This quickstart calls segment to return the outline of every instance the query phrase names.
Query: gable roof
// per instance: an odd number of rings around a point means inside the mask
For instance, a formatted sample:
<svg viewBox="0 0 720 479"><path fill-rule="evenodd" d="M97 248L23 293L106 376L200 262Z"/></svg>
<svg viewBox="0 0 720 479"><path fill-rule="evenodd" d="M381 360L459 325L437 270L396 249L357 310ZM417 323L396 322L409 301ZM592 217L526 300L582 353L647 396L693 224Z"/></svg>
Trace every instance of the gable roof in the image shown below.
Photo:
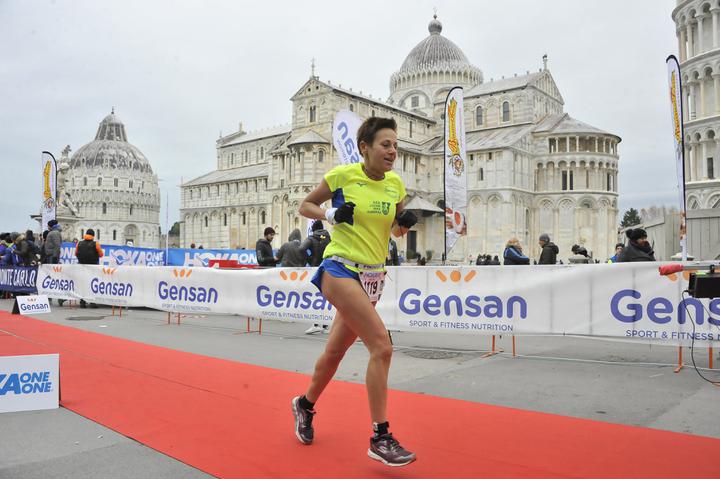
<svg viewBox="0 0 720 479"><path fill-rule="evenodd" d="M268 176L269 170L269 163L263 163L222 170L216 170L182 184L182 187L191 187L217 183L229 182Z"/></svg>

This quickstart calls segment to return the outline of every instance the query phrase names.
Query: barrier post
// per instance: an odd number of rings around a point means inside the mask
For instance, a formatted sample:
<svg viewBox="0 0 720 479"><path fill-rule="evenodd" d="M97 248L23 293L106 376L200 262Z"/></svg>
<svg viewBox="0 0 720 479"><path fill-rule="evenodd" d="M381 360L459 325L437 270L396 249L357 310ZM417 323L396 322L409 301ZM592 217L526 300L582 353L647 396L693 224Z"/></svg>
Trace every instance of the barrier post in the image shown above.
<svg viewBox="0 0 720 479"><path fill-rule="evenodd" d="M180 313L177 313L176 319L177 321L177 325L180 325L181 315Z"/></svg>
<svg viewBox="0 0 720 479"><path fill-rule="evenodd" d="M484 358L492 356L500 353L504 351L505 350L499 349L496 350L496 336L492 334L491 347L491 351L480 357Z"/></svg>
<svg viewBox="0 0 720 479"><path fill-rule="evenodd" d="M681 344L678 348L678 367L673 371L676 373L683 369L682 349L682 348Z"/></svg>
<svg viewBox="0 0 720 479"><path fill-rule="evenodd" d="M516 342L515 337L516 336L512 335L512 357L516 357Z"/></svg>
<svg viewBox="0 0 720 479"><path fill-rule="evenodd" d="M713 369L713 348L711 344L708 349L709 353L709 369Z"/></svg>
<svg viewBox="0 0 720 479"><path fill-rule="evenodd" d="M252 333L256 332L261 335L262 333L262 318L252 318L248 316L247 318L246 329L246 333ZM256 330L252 330L250 326L250 323L251 319L258 319L258 329Z"/></svg>
<svg viewBox="0 0 720 479"><path fill-rule="evenodd" d="M169 326L171 318L171 313L169 312L167 312L167 323Z"/></svg>

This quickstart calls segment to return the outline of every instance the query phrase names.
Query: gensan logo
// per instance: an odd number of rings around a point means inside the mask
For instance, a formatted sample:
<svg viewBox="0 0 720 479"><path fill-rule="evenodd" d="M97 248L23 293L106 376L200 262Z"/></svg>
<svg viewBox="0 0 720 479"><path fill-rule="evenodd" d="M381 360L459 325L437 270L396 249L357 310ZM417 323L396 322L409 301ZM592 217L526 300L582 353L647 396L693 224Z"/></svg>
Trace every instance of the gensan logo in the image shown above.
<svg viewBox="0 0 720 479"><path fill-rule="evenodd" d="M46 302L40 302L38 296L26 296L23 302L18 301L19 308L21 313L38 312L49 312L50 310L49 304Z"/></svg>
<svg viewBox="0 0 720 479"><path fill-rule="evenodd" d="M430 316L438 316L442 315L449 318L458 318L511 319L517 317L524 320L527 316L527 303L525 299L519 296L511 296L505 300L498 296L492 295L482 296L475 294L451 294L445 297L437 294L426 294L418 288L408 288L401 292L399 299L399 308L404 314L411 315L426 314ZM476 275L476 271L470 271L463 277L460 270L453 270L448 274L441 270L436 270L435 275L443 283L469 283ZM512 325L502 324L482 324L458 322L436 323L442 328L481 329L496 329L504 327L510 329ZM411 325L423 327L430 327L430 321L419 321L411 320Z"/></svg>
<svg viewBox="0 0 720 479"><path fill-rule="evenodd" d="M74 281L63 278L55 278L51 275L46 275L41 282L42 289L60 292L74 292L75 288ZM53 273L62 274L63 268L62 266L52 266Z"/></svg>
<svg viewBox="0 0 720 479"><path fill-rule="evenodd" d="M710 300L706 307L700 300L693 298L686 298L675 304L665 297L643 297L642 293L634 289L623 289L613 295L610 302L611 312L615 319L624 323L634 323L641 322L646 316L652 323L661 324L671 323L674 319L679 324L685 324L688 320L688 310L697 325L702 325L706 322L715 326L720 326L720 298ZM696 270L687 270L680 273L673 273L663 277L672 282L682 281L687 282L690 276ZM677 333L681 338L684 333ZM673 332L672 339L677 338Z"/></svg>
<svg viewBox="0 0 720 479"><path fill-rule="evenodd" d="M131 297L133 294L133 285L128 283L113 281L112 278L104 279L97 277L93 277L90 282L90 287L93 294L105 297ZM103 276L108 276L112 277L118 268L103 267L102 272Z"/></svg>
<svg viewBox="0 0 720 479"><path fill-rule="evenodd" d="M193 304L214 304L218 302L219 294L215 288L211 287L177 285L164 281L159 281L157 289L158 297L163 300L168 300ZM177 282L181 283L189 278L193 272L191 268L180 268L182 269L173 268L173 278L177 278Z"/></svg>
<svg viewBox="0 0 720 479"><path fill-rule="evenodd" d="M258 306L265 307L271 306L277 308L283 308L287 309L292 308L305 310L330 311L332 306L319 291L313 292L308 291L300 292L292 290L272 290L268 285L259 285L256 290L256 299ZM292 270L289 274L284 271L280 271L279 276L284 282L295 283L305 282L309 275L308 271L303 271L300 273ZM294 285L290 285L294 290Z"/></svg>

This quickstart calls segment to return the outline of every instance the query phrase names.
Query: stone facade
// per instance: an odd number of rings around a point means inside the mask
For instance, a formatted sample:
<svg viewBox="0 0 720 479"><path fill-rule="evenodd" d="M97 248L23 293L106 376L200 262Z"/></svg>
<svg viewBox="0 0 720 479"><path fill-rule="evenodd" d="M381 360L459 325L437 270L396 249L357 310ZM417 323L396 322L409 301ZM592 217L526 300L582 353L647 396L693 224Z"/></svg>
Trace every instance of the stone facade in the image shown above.
<svg viewBox="0 0 720 479"><path fill-rule="evenodd" d="M720 259L720 159L720 28L718 24L720 13L720 1L680 0L672 13L672 18L675 23L683 88L683 113L685 160L686 200L688 223L688 253L699 259Z"/></svg>
<svg viewBox="0 0 720 479"><path fill-rule="evenodd" d="M564 110L564 101L545 62L540 71L484 83L481 70L470 64L460 49L441 34L442 26L436 18L429 24L429 34L408 56L399 70L390 77L390 96L386 102L321 80L314 74L292 97L292 119L290 125L248 134L242 130L217 140L217 169L182 185L181 212L181 244L186 247L192 243L206 247L252 247L268 224L278 231L275 247L281 245L294 227L304 231L305 223L296 210L304 197L339 160L331 144L332 121L337 111L349 109L363 118L371 116L393 116L398 123L399 150L395 170L403 178L410 198L419 197L436 206L442 199L443 152L442 147L444 101L451 87L463 85L468 171L468 235L457 243L448 257L460 262L480 253L501 254L509 237L518 236L531 257L539 257L538 235L548 233L561 249L560 258L570 256L571 245L582 244L600 260L613 254L617 216L618 136L573 119ZM416 227L397 243L400 251L434 252L435 259L440 257L444 233L442 216L425 211Z"/></svg>
<svg viewBox="0 0 720 479"><path fill-rule="evenodd" d="M73 204L76 211L75 217L61 223L72 224L72 229L64 228L65 239L81 238L87 229L92 228L95 232L97 240L104 244L124 245L130 242L139 247L158 247L160 238L159 225L160 200L158 180L146 158L139 149L128 142L124 125L113 112L102 120L94 140L78 149L69 160L69 170L63 182L63 188ZM60 163L65 162L69 148L67 148Z"/></svg>

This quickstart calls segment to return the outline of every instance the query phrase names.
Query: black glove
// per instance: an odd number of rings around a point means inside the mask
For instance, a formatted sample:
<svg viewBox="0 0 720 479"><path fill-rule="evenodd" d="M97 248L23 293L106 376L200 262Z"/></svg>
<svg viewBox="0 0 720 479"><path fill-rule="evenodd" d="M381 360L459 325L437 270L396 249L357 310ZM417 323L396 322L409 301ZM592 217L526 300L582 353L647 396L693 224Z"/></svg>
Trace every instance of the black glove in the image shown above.
<svg viewBox="0 0 720 479"><path fill-rule="evenodd" d="M412 211L408 210L403 210L396 218L398 225L402 227L409 228L413 227L417 222L417 217Z"/></svg>
<svg viewBox="0 0 720 479"><path fill-rule="evenodd" d="M346 223L350 225L354 224L353 217L355 204L352 202L348 202L337 208L334 214L333 218L335 223Z"/></svg>

